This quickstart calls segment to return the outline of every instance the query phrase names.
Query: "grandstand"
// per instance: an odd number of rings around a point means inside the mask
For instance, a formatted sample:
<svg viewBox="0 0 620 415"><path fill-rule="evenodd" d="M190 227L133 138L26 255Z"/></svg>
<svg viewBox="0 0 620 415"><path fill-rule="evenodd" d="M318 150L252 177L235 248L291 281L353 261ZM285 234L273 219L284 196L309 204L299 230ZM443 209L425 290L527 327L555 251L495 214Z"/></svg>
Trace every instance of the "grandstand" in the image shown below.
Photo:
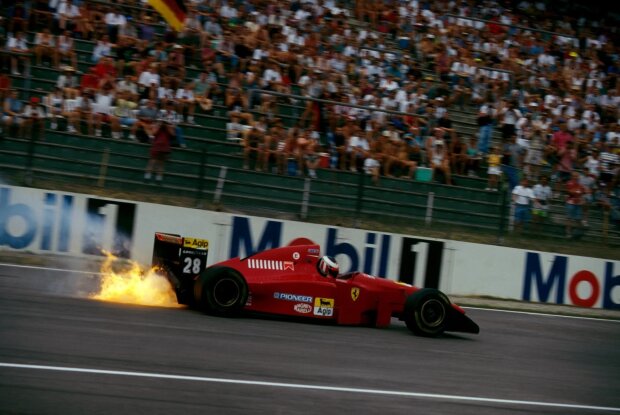
<svg viewBox="0 0 620 415"><path fill-rule="evenodd" d="M4 125L4 138L0 144L0 162L5 180L30 185L45 183L60 187L78 185L131 192L147 192L170 198L184 196L198 205L250 213L265 213L314 221L339 221L340 217L355 218L357 224L379 219L388 223L457 226L504 236L512 227L510 187L505 174L499 188L487 190L487 155L476 148L459 148L468 162L465 170L450 162L452 184L447 184L446 174L425 175L432 167L430 138L436 128L443 128L443 140L468 142L479 135L479 112L483 105L490 105L495 112L492 145L504 146L501 99L513 98L522 109L544 107L546 95L571 100L581 115L590 96L587 84L599 82L609 102L614 104L616 125L619 101L606 92L615 89L616 62L603 69L604 77L583 79L580 88L563 92L561 82L545 87L546 93L533 93L525 64L541 67L532 73L548 75L544 49L557 44L558 53L582 53L584 63L594 59L587 48L600 48L597 59L617 52L611 33L595 30L578 21L541 29L523 16L547 21L551 12L538 3L520 2L511 12L496 4L495 9L416 10L405 2L393 10L378 10L368 2L356 2L349 10L344 3L327 2L319 18L315 6L292 2L290 10L264 12L248 1L248 13L207 7L200 1L189 17L187 32L178 37L142 2L124 1L115 6L116 12L129 18L117 35L135 43L135 49L111 46L114 68L111 90L117 89L125 71L138 78L134 70L160 42L168 56L178 48L185 52L182 70L167 61L157 61L162 79L185 75L178 83L194 82L207 66L211 83L213 107L207 111L197 108L193 118L178 123L187 147L175 146L166 162L164 180L145 182L144 173L149 159L150 141L132 139L130 128L121 128L121 137L114 138L114 124L105 116L101 137L93 135L85 121L78 121L78 133L71 132L69 116L58 116L58 128L51 128L55 119L47 118L43 140L36 140L32 129L23 136L15 126ZM37 34L46 28L59 34L58 21L47 2L18 2L4 9L4 46L17 31L24 30L30 51L23 53L5 48L2 57L4 80L2 99L13 90L27 103L33 97L43 99L54 90L72 60L70 56L57 67L52 58L37 64L32 52L37 45ZM414 178L401 178L402 169L386 171L383 167L390 156L383 147L374 147L364 157L376 156L380 166L378 182L359 165L331 163L338 156L333 127L347 128L349 118L362 127L372 146L393 123L396 141L419 142L422 156L406 155L419 168ZM279 172L273 160L267 169L245 168L244 145L249 140L245 132L261 119L267 124L281 122L286 132L301 130L298 136L317 141L320 165L314 178L304 164L312 155L290 152L283 155L292 168ZM106 83L93 72L95 51L102 46L101 35L115 35L105 18L107 4L97 1L79 1L82 17L72 25L77 77L84 88L103 89ZM618 165L612 166L605 193L592 199L581 239L603 244L620 243L618 224ZM551 218L527 231L530 237L551 236L565 239L564 188L558 183L551 200ZM290 51L259 42L253 50L230 49L235 59L223 52L226 42L245 44L242 33L289 45ZM608 153L618 155L618 137L602 119L591 135L598 134L597 142L609 144ZM500 52L515 57L498 61L490 51L488 32L513 40L513 45ZM251 80L247 73L261 64L278 72L272 82ZM238 139L231 139L231 113L238 113L244 125ZM247 101L241 105L227 105L226 94L238 87ZM530 48L541 47L540 55L513 52L514 45L527 41ZM540 174L555 175L557 162L551 157L539 166ZM310 47L316 55L302 65L290 55L303 52ZM345 57L347 36L355 39L356 54ZM309 25L313 22L322 26L324 39L316 40ZM609 106L596 102L598 116L609 117ZM207 23L219 22L221 36L207 31ZM130 50L137 66L119 64ZM394 70L397 89L382 84ZM550 115L549 134L563 116ZM327 84L321 94L313 94L312 85ZM406 104L393 98L406 89ZM362 78L374 70L371 83L364 86ZM269 59L256 55L256 49L272 53ZM523 128L518 127L519 139L530 140ZM209 50L216 43L215 59L209 60ZM584 170L583 163L574 162L571 169ZM147 95L134 98L140 107ZM83 28L91 18L92 33ZM527 176L522 163L515 169ZM157 97L161 107L169 98ZM183 108L176 99L175 108L182 113ZM419 12L417 22L409 14ZM586 144L593 149L598 145L591 141ZM321 60L321 52L332 60ZM304 47L298 39L306 36ZM119 105L110 106L111 115ZM364 72L357 66L363 60ZM310 74L310 83L302 77Z"/></svg>

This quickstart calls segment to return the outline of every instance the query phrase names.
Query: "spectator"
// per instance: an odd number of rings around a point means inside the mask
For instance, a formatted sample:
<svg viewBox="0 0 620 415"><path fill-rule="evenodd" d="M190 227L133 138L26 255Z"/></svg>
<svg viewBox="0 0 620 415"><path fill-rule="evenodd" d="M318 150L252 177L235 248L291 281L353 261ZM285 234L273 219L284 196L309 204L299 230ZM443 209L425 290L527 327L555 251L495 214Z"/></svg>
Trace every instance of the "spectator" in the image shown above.
<svg viewBox="0 0 620 415"><path fill-rule="evenodd" d="M60 0L57 7L55 15L56 22L56 26L62 31L68 30L72 30L75 26L80 15L80 11L78 7L74 4L72 0Z"/></svg>
<svg viewBox="0 0 620 415"><path fill-rule="evenodd" d="M21 62L24 70L28 70L28 68L30 57L30 49L28 48L27 41L23 33L24 32L17 32L14 36L10 35L7 42L7 48L9 52L11 52L10 58L11 64L11 73L14 75L20 75L18 62Z"/></svg>
<svg viewBox="0 0 620 415"><path fill-rule="evenodd" d="M157 122L152 124L150 130L149 135L153 137L151 143L150 158L145 171L144 178L147 182L151 180L154 174L156 183L161 184L163 180L163 175L165 167L165 163L169 157L171 150L171 146L175 133L175 129L173 125L169 124L162 120L158 120Z"/></svg>
<svg viewBox="0 0 620 415"><path fill-rule="evenodd" d="M96 94L93 106L93 118L95 126L95 137L102 137L102 131L101 129L102 123L107 123L113 126L116 122L116 118L112 112L113 103L115 98L111 87L106 85L100 92ZM113 138L118 138L113 131L112 134Z"/></svg>
<svg viewBox="0 0 620 415"><path fill-rule="evenodd" d="M367 157L369 153L370 147L368 140L362 132L359 126L355 126L353 133L350 138L347 150L350 167L351 172L357 172L362 171L364 165L364 161Z"/></svg>
<svg viewBox="0 0 620 415"><path fill-rule="evenodd" d="M24 130L27 135L26 136L31 138L40 140L43 138L45 127L45 122L46 114L43 108L40 104L40 97L31 97L30 102L25 107L22 116L24 120Z"/></svg>
<svg viewBox="0 0 620 415"><path fill-rule="evenodd" d="M44 105L49 118L51 119L50 128L54 130L58 129L58 119L65 117L64 108L64 97L63 92L61 88L56 87L53 91L44 98Z"/></svg>
<svg viewBox="0 0 620 415"><path fill-rule="evenodd" d="M531 216L531 209L532 205L536 200L533 190L529 186L527 178L523 177L520 182L512 191L512 199L515 206L514 215L515 227L518 232L521 232L530 220Z"/></svg>
<svg viewBox="0 0 620 415"><path fill-rule="evenodd" d="M50 62L56 67L58 67L58 58L56 41L55 37L51 34L49 29L45 28L40 32L36 34L35 38L35 42L34 52L36 59L37 65L42 66L42 60L44 57L49 58Z"/></svg>
<svg viewBox="0 0 620 415"><path fill-rule="evenodd" d="M62 71L58 78L56 83L56 87L61 89L66 96L71 97L75 97L79 86L79 82L77 77L75 74L75 69L70 66L66 66L62 68Z"/></svg>
<svg viewBox="0 0 620 415"><path fill-rule="evenodd" d="M122 129L123 127L131 129L137 121L136 114L136 109L138 105L136 103L132 98L131 92L124 90L119 90L117 94L116 104L113 113L111 128L112 128L112 137L116 139L120 139L122 135Z"/></svg>
<svg viewBox="0 0 620 415"><path fill-rule="evenodd" d="M175 98L176 98L177 112L182 116L187 112L187 122L191 124L195 124L194 116L195 110L196 101L194 96L193 87L192 83L186 83L185 85L177 90Z"/></svg>
<svg viewBox="0 0 620 415"><path fill-rule="evenodd" d="M155 129L155 122L158 116L158 110L154 99L147 99L146 104L139 109L137 116L137 120L131 128L129 138L133 140L137 139L142 142L148 141L150 136ZM141 134L140 138L137 134Z"/></svg>
<svg viewBox="0 0 620 415"><path fill-rule="evenodd" d="M56 44L57 46L55 50L56 54L55 58L56 66L60 65L64 60L68 61L73 68L77 67L77 56L75 52L74 41L71 35L71 32L67 30L58 36Z"/></svg>
<svg viewBox="0 0 620 415"><path fill-rule="evenodd" d="M502 169L508 180L509 188L511 191L519 184L519 174L522 169L524 160L526 153L525 149L516 142L516 135L512 135L507 143L503 146Z"/></svg>
<svg viewBox="0 0 620 415"><path fill-rule="evenodd" d="M549 216L549 209L552 196L552 190L548 182L549 181L547 176L542 176L539 182L533 187L533 191L535 199L534 205L532 211L534 223L539 228L546 221Z"/></svg>
<svg viewBox="0 0 620 415"><path fill-rule="evenodd" d="M79 93L76 98L75 117L77 120L75 127L78 132L81 132L80 123L81 121L85 121L87 125L87 131L89 136L94 136L94 117L95 111L94 92L90 89L85 89L83 93Z"/></svg>
<svg viewBox="0 0 620 415"><path fill-rule="evenodd" d="M105 16L105 21L107 28L107 33L112 44L118 43L119 32L121 32L124 28L127 23L127 21L124 15L116 13L115 7L110 7L109 11Z"/></svg>
<svg viewBox="0 0 620 415"><path fill-rule="evenodd" d="M180 124L182 120L182 116L175 111L175 101L170 100L165 103L165 107L160 110L158 115L158 119L167 124L173 128L175 133L174 136L175 141L182 149L187 147L186 143L184 139L183 131L179 124Z"/></svg>
<svg viewBox="0 0 620 415"><path fill-rule="evenodd" d="M5 99L3 105L2 125L6 131L7 135L10 134L10 127L14 125L18 127L17 136L21 138L24 134L24 126L25 122L24 113L24 106L22 102L19 98L16 90L11 90Z"/></svg>
<svg viewBox="0 0 620 415"><path fill-rule="evenodd" d="M579 238L581 235L581 230L583 215L583 207L586 190L580 182L578 172L572 172L570 180L566 184L567 197L565 202L566 212L566 238Z"/></svg>
<svg viewBox="0 0 620 415"><path fill-rule="evenodd" d="M498 146L491 147L491 153L487 157L487 162L488 166L487 175L488 176L487 187L485 190L490 191L498 191L498 186L499 180L501 176L501 167L502 155Z"/></svg>
<svg viewBox="0 0 620 415"><path fill-rule="evenodd" d="M482 105L479 110L477 119L477 123L479 127L478 138L479 138L478 145L478 149L480 153L487 154L489 151L489 147L491 140L493 131L494 113L495 111L492 104L488 101Z"/></svg>
<svg viewBox="0 0 620 415"><path fill-rule="evenodd" d="M114 45L109 39L108 35L104 35L101 40L98 40L93 50L91 61L96 64L103 57L108 57L112 56L112 49Z"/></svg>
<svg viewBox="0 0 620 415"><path fill-rule="evenodd" d="M450 185L452 184L450 167L450 162L448 152L443 140L435 140L434 144L429 152L429 159L430 167L432 170L432 179L437 181L437 173L441 174L446 184Z"/></svg>

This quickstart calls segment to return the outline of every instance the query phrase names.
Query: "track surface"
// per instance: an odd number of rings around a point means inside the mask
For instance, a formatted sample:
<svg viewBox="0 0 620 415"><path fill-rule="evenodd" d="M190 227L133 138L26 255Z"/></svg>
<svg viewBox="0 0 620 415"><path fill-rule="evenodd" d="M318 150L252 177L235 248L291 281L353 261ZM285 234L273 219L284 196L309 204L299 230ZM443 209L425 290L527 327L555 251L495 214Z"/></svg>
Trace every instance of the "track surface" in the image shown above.
<svg viewBox="0 0 620 415"><path fill-rule="evenodd" d="M88 275L0 266L0 414L77 414L146 413L273 414L412 413L435 414L579 414L620 413L620 322L602 321L468 309L468 313L481 327L481 335L447 335L438 339L415 338L399 321L387 329L330 326L248 318L224 319L206 316L190 310L146 307L99 302L78 297L92 288L95 278ZM83 372L67 371L79 367Z"/></svg>

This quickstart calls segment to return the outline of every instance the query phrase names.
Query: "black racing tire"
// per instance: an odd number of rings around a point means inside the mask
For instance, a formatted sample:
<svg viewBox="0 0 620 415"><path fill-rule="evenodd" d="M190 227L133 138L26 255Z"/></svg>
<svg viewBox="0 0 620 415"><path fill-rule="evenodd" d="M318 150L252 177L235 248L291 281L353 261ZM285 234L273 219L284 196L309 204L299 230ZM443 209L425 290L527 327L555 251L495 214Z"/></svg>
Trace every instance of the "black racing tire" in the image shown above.
<svg viewBox="0 0 620 415"><path fill-rule="evenodd" d="M451 305L449 300L445 294L435 289L427 288L423 288L408 297L405 304L404 315L404 320L408 328L416 335L427 337L436 337L442 334L445 330L449 315Z"/></svg>
<svg viewBox="0 0 620 415"><path fill-rule="evenodd" d="M226 317L233 317L239 314L247 302L248 294L248 288L247 283L241 274L235 270L228 268L217 267L205 270L195 282L194 287L194 299L197 307L210 314Z"/></svg>

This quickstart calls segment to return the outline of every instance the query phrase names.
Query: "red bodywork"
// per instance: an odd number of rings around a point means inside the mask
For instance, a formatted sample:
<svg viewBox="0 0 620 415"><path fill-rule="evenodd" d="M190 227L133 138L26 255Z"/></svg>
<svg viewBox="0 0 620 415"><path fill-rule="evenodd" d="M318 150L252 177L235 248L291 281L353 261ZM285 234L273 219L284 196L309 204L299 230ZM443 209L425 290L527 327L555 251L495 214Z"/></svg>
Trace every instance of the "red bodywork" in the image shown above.
<svg viewBox="0 0 620 415"><path fill-rule="evenodd" d="M361 272L355 272L341 275L337 278L322 276L317 269L317 263L320 258L320 245L312 245L294 245L263 251L242 259L235 258L219 263L213 266L231 268L239 272L245 279L249 288L249 295L244 310L255 312L334 321L338 324L353 325L367 325L381 327L389 325L392 316L399 317L403 312L407 297L419 289L410 285L372 276ZM461 308L453 307L461 313Z"/></svg>

